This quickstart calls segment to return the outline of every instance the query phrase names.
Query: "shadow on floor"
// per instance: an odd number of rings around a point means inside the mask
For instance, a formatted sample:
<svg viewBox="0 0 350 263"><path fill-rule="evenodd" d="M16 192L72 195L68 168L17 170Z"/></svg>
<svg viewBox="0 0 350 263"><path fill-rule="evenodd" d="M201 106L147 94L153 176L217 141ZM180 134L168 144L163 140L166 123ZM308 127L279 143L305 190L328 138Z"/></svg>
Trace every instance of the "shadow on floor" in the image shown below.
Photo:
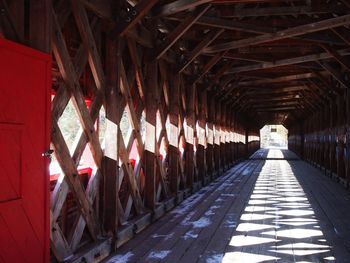
<svg viewBox="0 0 350 263"><path fill-rule="evenodd" d="M241 163L190 197L119 249L106 262L110 263L139 262L176 262L187 263L200 262L213 263L230 262L247 263L272 262L350 262L350 193L324 176L320 172L298 158L291 151L276 149L261 149L254 154L251 159Z"/></svg>

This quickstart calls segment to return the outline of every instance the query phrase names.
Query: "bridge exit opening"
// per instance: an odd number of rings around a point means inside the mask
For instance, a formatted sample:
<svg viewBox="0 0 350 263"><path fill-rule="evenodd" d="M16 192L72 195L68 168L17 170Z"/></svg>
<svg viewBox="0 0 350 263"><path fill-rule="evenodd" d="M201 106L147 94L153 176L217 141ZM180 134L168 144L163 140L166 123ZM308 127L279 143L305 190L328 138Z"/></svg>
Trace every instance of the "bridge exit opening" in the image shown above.
<svg viewBox="0 0 350 263"><path fill-rule="evenodd" d="M260 146L262 148L276 148L287 149L288 147L288 129L287 129L282 125L266 125L261 129L260 130L260 139L261 137Z"/></svg>

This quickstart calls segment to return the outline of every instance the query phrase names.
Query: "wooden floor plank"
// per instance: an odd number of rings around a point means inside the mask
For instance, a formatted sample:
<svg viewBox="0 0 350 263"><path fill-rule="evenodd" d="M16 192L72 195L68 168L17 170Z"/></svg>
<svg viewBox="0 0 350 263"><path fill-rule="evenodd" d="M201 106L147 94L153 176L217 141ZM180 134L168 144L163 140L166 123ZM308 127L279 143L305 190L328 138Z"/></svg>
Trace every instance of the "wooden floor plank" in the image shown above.
<svg viewBox="0 0 350 263"><path fill-rule="evenodd" d="M254 166L251 168L251 172L245 172L246 176L249 176L244 184L238 184L240 188L236 189L232 195L228 194L229 200L227 200L228 205L226 209L215 215L217 223L206 229L201 234L192 244L191 248L189 248L181 259L182 262L195 262L200 259L206 261L210 258L218 254L225 249L227 243L236 227L236 223L246 203L246 200L250 193L258 174L256 171L259 170L259 166L261 163L254 162Z"/></svg>
<svg viewBox="0 0 350 263"><path fill-rule="evenodd" d="M153 248L158 243L165 239L167 239L172 232L172 229L187 217L195 208L199 204L205 201L207 197L219 187L224 181L230 177L234 178L239 175L239 172L249 163L241 163L227 172L227 173L185 200L176 208L161 218L133 239L119 249L117 255L111 257L111 259L107 259L107 262L115 262L112 260L122 258L126 255L130 258L130 262L134 262L140 258Z"/></svg>
<svg viewBox="0 0 350 263"><path fill-rule="evenodd" d="M226 180L211 194L202 202L195 207L195 209L188 213L184 220L183 220L172 229L173 237L159 243L140 259L136 262L158 262L158 258L164 256L166 253L166 258L170 257L170 262L176 262L182 254L191 244L193 238L198 236L204 227L209 227L212 223L211 218L207 214L224 201L220 194L227 192L229 193L233 183L238 181L236 179L240 180L242 173L238 173L237 177L230 177Z"/></svg>
<svg viewBox="0 0 350 263"><path fill-rule="evenodd" d="M210 218L210 224L204 228L197 228L193 227L190 231L195 234L197 229L199 230L196 238L188 238L186 243L180 239L172 249L171 254L163 262L175 262L179 261L184 262L195 262L205 249L212 236L220 225L226 224L223 220L228 211L241 200L241 193L242 189L250 188L249 186L253 184L256 178L253 174L257 164L253 162L253 165L249 167L251 171L243 175L241 173L241 177L228 184L227 188L220 191L219 199L215 199L214 203L210 207L204 214L204 218ZM178 249L179 245L183 247L182 249ZM227 226L227 228L234 228L231 226Z"/></svg>
<svg viewBox="0 0 350 263"><path fill-rule="evenodd" d="M287 150L272 149L274 150L262 149L255 153L251 159L230 170L224 175L194 194L124 245L113 255L107 259L105 263L126 262L236 262L329 262L347 262L350 256L350 193L341 186L322 174L322 172L302 161L298 160L295 154Z"/></svg>
<svg viewBox="0 0 350 263"><path fill-rule="evenodd" d="M297 177L302 183L302 185L309 198L312 202L314 209L323 226L321 226L326 237L333 245L333 249L335 256L340 262L347 262L345 261L340 261L350 257L350 229L349 225L350 217L350 193L337 183L320 173L320 171L305 162L298 164L292 163L292 167L295 169Z"/></svg>

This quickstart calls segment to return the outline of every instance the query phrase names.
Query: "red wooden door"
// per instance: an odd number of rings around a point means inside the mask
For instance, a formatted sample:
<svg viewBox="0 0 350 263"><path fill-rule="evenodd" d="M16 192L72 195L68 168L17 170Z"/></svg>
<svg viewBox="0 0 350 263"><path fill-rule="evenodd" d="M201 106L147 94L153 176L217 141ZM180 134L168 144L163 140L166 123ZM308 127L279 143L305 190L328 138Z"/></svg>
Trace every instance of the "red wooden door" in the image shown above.
<svg viewBox="0 0 350 263"><path fill-rule="evenodd" d="M51 63L49 55L0 39L0 263L14 263L31 262L40 263L49 261L49 193L48 160L42 155L49 146L49 130L50 82Z"/></svg>

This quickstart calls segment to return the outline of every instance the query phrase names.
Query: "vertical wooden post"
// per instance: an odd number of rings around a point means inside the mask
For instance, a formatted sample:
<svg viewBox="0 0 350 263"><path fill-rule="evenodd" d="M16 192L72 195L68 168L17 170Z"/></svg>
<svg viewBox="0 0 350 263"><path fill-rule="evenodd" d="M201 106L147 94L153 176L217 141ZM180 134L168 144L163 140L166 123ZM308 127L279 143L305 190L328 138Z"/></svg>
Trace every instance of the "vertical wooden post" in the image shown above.
<svg viewBox="0 0 350 263"><path fill-rule="evenodd" d="M186 97L187 101L186 114L187 129L186 134L187 134L186 139L186 145L185 149L186 153L186 175L187 181L186 183L188 188L192 188L194 180L194 149L193 145L194 141L195 117L195 88L193 85L189 87L187 87L185 92L187 93Z"/></svg>
<svg viewBox="0 0 350 263"><path fill-rule="evenodd" d="M233 117L232 112L229 105L228 104L227 109L228 117L227 115L228 121L228 130L229 134L228 151L229 165L232 166L234 161L233 158L233 123Z"/></svg>
<svg viewBox="0 0 350 263"><path fill-rule="evenodd" d="M311 116L310 119L310 131L309 133L311 138L310 153L310 157L313 164L315 163L315 159L314 156L315 156L314 152L315 146L315 123L314 118L315 120L314 116Z"/></svg>
<svg viewBox="0 0 350 263"><path fill-rule="evenodd" d="M346 153L345 160L346 164L345 165L346 169L345 174L348 185L349 187L350 181L350 91L349 87L346 91L346 126L346 146L345 144L346 149Z"/></svg>
<svg viewBox="0 0 350 263"><path fill-rule="evenodd" d="M336 172L339 177L341 176L341 149L340 130L341 126L342 110L341 96L337 96L336 100L337 110L337 118L335 130L336 144Z"/></svg>
<svg viewBox="0 0 350 263"><path fill-rule="evenodd" d="M329 138L329 126L328 128L329 122L329 110L328 105L325 105L324 112L324 125L323 123L324 131L324 139L323 137L324 145L323 163L324 169L325 167L324 172L326 173L328 168L329 162L328 163L329 159L328 157L329 155L329 142L328 144Z"/></svg>
<svg viewBox="0 0 350 263"><path fill-rule="evenodd" d="M113 40L107 39L106 52L106 76L105 103L106 118L107 126L105 136L106 145L105 148L105 153L103 159L104 174L103 181L103 220L104 230L107 232L116 233L118 224L117 215L117 204L116 200L117 196L117 191L119 182L118 178L119 174L119 169L118 165L119 159L119 155L118 138L120 135L118 131L118 127L121 116L121 110L118 105L121 103L120 84L120 64L121 58L119 40Z"/></svg>
<svg viewBox="0 0 350 263"><path fill-rule="evenodd" d="M313 130L313 126L312 117L309 117L308 120L307 134L308 138L308 157L309 161L313 162L312 161L312 157L313 141L313 133L312 135Z"/></svg>
<svg viewBox="0 0 350 263"><path fill-rule="evenodd" d="M307 123L307 138L308 136L307 145L307 156L309 157L307 157L309 161L312 161L312 142L313 144L312 139L313 141L312 134L312 122L311 118L312 117L308 118Z"/></svg>
<svg viewBox="0 0 350 263"><path fill-rule="evenodd" d="M322 164L323 170L325 173L326 169L326 161L327 147L326 143L327 135L327 105L325 105L322 112L322 149Z"/></svg>
<svg viewBox="0 0 350 263"><path fill-rule="evenodd" d="M236 122L235 113L232 108L231 110L233 111L231 115L232 115L232 127L233 131L232 146L232 154L233 162L236 162L237 158L237 151L236 142L237 138L236 131L237 133L236 128Z"/></svg>
<svg viewBox="0 0 350 263"><path fill-rule="evenodd" d="M213 125L215 113L215 103L212 92L211 94L210 92L208 95L208 102L209 106L208 113L208 120L207 127L208 125L207 145L207 156L206 161L207 159L208 175L209 173L211 179L215 178L214 177L214 171L215 167L214 160L214 140Z"/></svg>
<svg viewBox="0 0 350 263"><path fill-rule="evenodd" d="M248 158L249 156L249 135L250 131L247 125L245 128L245 151L244 155L246 155L243 157Z"/></svg>
<svg viewBox="0 0 350 263"><path fill-rule="evenodd" d="M179 109L180 83L179 74L175 74L177 75L172 75L170 80L169 87L169 94L171 94L170 99L170 109L169 114L170 128L169 126L170 131L168 135L169 137L169 177L170 189L176 196L179 188L179 151L178 147L179 133L178 125L179 121Z"/></svg>
<svg viewBox="0 0 350 263"><path fill-rule="evenodd" d="M334 159L335 161L335 149L336 145L335 139L334 128L336 121L336 104L332 100L330 107L330 138L329 136L330 143L330 156L329 154L330 162L330 175L332 175L333 171L334 173L336 169Z"/></svg>
<svg viewBox="0 0 350 263"><path fill-rule="evenodd" d="M0 0L0 6L2 10L2 16L0 19L0 34L2 33L5 38L10 39L17 42L23 42L24 38L25 25L24 18L25 9L24 6L23 1L19 0L6 1L6 3L2 0L1 2ZM6 19L4 19L4 14L8 11L10 17ZM11 28L11 32L7 32L6 28ZM7 8L4 6L4 2L7 6L8 10L5 9ZM14 24L10 25L8 25L12 23ZM11 20L11 22L8 21Z"/></svg>
<svg viewBox="0 0 350 263"><path fill-rule="evenodd" d="M324 148L323 137L323 133L324 115L324 109L322 109L319 114L319 123L318 134L319 148L318 159L318 163L320 166L321 168L323 165L323 158Z"/></svg>
<svg viewBox="0 0 350 263"><path fill-rule="evenodd" d="M231 121L229 117L229 110L228 105L225 105L225 155L226 161L225 166L226 164L226 169L228 169L230 165L231 162L230 157L230 127Z"/></svg>
<svg viewBox="0 0 350 263"><path fill-rule="evenodd" d="M205 90L201 91L200 92L198 88L197 91L199 99L199 117L198 122L199 128L197 136L198 137L197 158L197 164L199 172L199 180L205 181L206 175L206 160L205 151L206 139L205 135L206 123L207 101L207 91Z"/></svg>
<svg viewBox="0 0 350 263"><path fill-rule="evenodd" d="M321 140L322 139L321 132L322 129L321 124L322 114L320 111L313 115L314 116L312 120L313 126L313 131L315 158L315 164L318 165L320 161L321 157L320 158L322 145Z"/></svg>
<svg viewBox="0 0 350 263"><path fill-rule="evenodd" d="M225 143L224 145L225 163L225 170L229 168L230 161L229 150L229 140L230 124L230 120L228 116L228 106L225 103L224 125L224 136L225 134L224 143Z"/></svg>
<svg viewBox="0 0 350 263"><path fill-rule="evenodd" d="M307 144L307 157L309 161L312 161L312 123L311 118L310 116L307 120L307 139L308 137Z"/></svg>
<svg viewBox="0 0 350 263"><path fill-rule="evenodd" d="M323 135L322 133L323 115L323 111L322 109L319 113L318 120L318 129L317 133L318 141L318 150L317 157L318 161L317 161L320 167L322 166L322 155L323 151L322 146L323 148L322 139Z"/></svg>
<svg viewBox="0 0 350 263"><path fill-rule="evenodd" d="M215 170L216 176L219 176L221 173L221 157L220 153L221 139L221 122L220 124L221 118L221 104L216 101L215 102L215 109L216 107L215 116L215 127L214 146L214 154L215 166Z"/></svg>
<svg viewBox="0 0 350 263"><path fill-rule="evenodd" d="M146 124L146 136L144 154L145 178L145 206L151 209L155 209L156 193L156 138L156 119L158 102L157 101L158 75L158 66L157 61L152 61L147 65L145 102Z"/></svg>
<svg viewBox="0 0 350 263"><path fill-rule="evenodd" d="M234 121L233 116L234 116L230 107L228 107L229 113L228 117L229 119L229 130L230 134L229 147L229 153L230 165L233 165L234 161Z"/></svg>
<svg viewBox="0 0 350 263"><path fill-rule="evenodd" d="M51 15L52 1L50 0L29 0L30 7L29 37L29 42L31 47L39 50L46 53L51 53L51 32L52 24L51 20L52 14Z"/></svg>
<svg viewBox="0 0 350 263"><path fill-rule="evenodd" d="M332 128L331 130L332 124L332 114L333 106L332 108L332 103L331 101L329 105L327 108L327 135L326 139L327 145L327 149L328 149L326 158L327 166L327 172L330 172L331 170L331 159L332 143L331 139L332 135Z"/></svg>
<svg viewBox="0 0 350 263"><path fill-rule="evenodd" d="M226 105L226 140L225 138L226 144L226 164L228 169L231 165L232 163L231 156L232 158L231 151L231 134L232 128L231 130L232 118L231 120L229 105Z"/></svg>
<svg viewBox="0 0 350 263"><path fill-rule="evenodd" d="M220 128L220 160L222 172L226 170L227 161L226 150L226 131L227 127L226 122L226 106L227 105L219 103L221 104L221 109Z"/></svg>
<svg viewBox="0 0 350 263"><path fill-rule="evenodd" d="M302 122L300 125L299 129L300 131L300 154L302 159L304 158L305 154L305 127L304 129L305 125L305 122Z"/></svg>

